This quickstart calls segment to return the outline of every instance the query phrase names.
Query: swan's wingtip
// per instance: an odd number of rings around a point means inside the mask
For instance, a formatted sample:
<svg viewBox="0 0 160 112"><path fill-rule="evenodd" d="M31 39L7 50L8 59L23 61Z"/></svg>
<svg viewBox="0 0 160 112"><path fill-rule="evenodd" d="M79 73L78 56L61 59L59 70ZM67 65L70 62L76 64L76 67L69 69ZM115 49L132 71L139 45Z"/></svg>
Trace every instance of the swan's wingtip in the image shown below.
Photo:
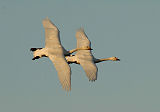
<svg viewBox="0 0 160 112"><path fill-rule="evenodd" d="M46 18L43 19L43 21L50 21L49 17L47 15Z"/></svg>
<svg viewBox="0 0 160 112"><path fill-rule="evenodd" d="M47 15L45 19L49 19L49 17Z"/></svg>
<svg viewBox="0 0 160 112"><path fill-rule="evenodd" d="M84 32L84 28L82 27L81 27L76 31L79 31Z"/></svg>

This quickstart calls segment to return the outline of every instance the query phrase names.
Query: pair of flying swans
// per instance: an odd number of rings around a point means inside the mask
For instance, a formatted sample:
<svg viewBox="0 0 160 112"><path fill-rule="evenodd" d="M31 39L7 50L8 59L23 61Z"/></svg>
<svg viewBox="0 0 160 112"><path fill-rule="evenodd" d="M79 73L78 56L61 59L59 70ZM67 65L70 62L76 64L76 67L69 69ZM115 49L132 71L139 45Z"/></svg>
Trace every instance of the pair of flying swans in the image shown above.
<svg viewBox="0 0 160 112"><path fill-rule="evenodd" d="M76 32L77 44L77 48L76 48L72 50L68 51L61 45L59 33L60 33L58 29L47 17L47 18L43 20L43 26L45 30L45 47L43 48L33 48L29 49L33 52L33 56L34 56L32 60L38 59L42 57L48 57L53 63L55 67L58 74L59 79L63 89L67 91L70 91L71 89L71 69L69 65L70 64L74 63L76 64L80 64L84 70L87 76L90 81L95 81L97 78L97 73L98 69L95 63L98 63L104 61L110 60L114 61L118 61L120 60L116 57L112 57L103 59L95 59L91 52L91 43L89 39L87 37L83 29L82 28L80 29ZM70 55L75 52L77 53L74 55Z"/></svg>

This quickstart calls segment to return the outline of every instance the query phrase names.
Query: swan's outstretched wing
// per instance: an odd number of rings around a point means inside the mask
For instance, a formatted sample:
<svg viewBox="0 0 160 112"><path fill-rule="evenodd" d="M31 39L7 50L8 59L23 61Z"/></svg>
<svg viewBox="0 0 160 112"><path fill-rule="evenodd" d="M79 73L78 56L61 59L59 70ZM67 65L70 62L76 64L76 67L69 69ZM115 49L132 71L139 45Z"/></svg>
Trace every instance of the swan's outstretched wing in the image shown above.
<svg viewBox="0 0 160 112"><path fill-rule="evenodd" d="M85 33L83 28L79 28L81 29L77 30L76 34L77 44L77 48L78 48L87 47L85 46L91 47L91 43L86 34Z"/></svg>
<svg viewBox="0 0 160 112"><path fill-rule="evenodd" d="M97 79L97 73L98 69L93 60L93 56L92 55L91 50L78 50L76 54L77 59L84 70L86 74L89 79L89 80L93 81ZM86 34L85 33L83 29L79 29L76 33L77 43L77 48L81 48L86 47L86 46L91 47L91 43L89 39L88 39Z"/></svg>
<svg viewBox="0 0 160 112"><path fill-rule="evenodd" d="M76 55L80 64L84 70L86 74L86 75L90 81L95 81L97 79L97 75L98 69L96 65L93 60L93 56L91 54L89 50L80 50L78 51L77 51Z"/></svg>
<svg viewBox="0 0 160 112"><path fill-rule="evenodd" d="M61 46L63 49L64 53L67 52L65 48L61 45L60 36L59 37L60 32L56 26L50 21L48 17L47 17L42 21L43 25L43 26L45 30L45 47L48 48L54 48L58 46Z"/></svg>
<svg viewBox="0 0 160 112"><path fill-rule="evenodd" d="M63 55L50 55L49 57L50 59L53 63L57 71L60 82L64 90L69 91L71 90L71 71L70 67L66 61Z"/></svg>
<svg viewBox="0 0 160 112"><path fill-rule="evenodd" d="M48 56L53 63L58 73L58 76L61 84L63 88L67 91L71 90L71 72L70 67L65 59L64 55L64 51L65 51L63 46L61 44L59 35L59 31L57 27L47 18L43 20L43 24L45 31L45 47L48 48Z"/></svg>

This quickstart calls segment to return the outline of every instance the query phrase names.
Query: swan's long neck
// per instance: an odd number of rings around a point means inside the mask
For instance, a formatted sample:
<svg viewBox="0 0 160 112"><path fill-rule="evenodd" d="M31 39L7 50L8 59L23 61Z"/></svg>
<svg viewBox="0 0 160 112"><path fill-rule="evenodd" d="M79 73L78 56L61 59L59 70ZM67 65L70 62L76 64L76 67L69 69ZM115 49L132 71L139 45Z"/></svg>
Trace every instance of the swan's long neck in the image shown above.
<svg viewBox="0 0 160 112"><path fill-rule="evenodd" d="M107 58L97 59L95 57L94 62L97 63L105 61L115 61L111 58Z"/></svg>

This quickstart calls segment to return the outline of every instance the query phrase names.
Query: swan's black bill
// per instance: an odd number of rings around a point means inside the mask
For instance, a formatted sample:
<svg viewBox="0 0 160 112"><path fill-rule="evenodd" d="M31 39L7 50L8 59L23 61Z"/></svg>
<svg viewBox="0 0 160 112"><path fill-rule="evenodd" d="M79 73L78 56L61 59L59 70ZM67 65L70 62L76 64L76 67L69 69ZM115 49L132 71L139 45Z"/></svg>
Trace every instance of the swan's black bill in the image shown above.
<svg viewBox="0 0 160 112"><path fill-rule="evenodd" d="M120 61L120 59L117 59L117 61Z"/></svg>

